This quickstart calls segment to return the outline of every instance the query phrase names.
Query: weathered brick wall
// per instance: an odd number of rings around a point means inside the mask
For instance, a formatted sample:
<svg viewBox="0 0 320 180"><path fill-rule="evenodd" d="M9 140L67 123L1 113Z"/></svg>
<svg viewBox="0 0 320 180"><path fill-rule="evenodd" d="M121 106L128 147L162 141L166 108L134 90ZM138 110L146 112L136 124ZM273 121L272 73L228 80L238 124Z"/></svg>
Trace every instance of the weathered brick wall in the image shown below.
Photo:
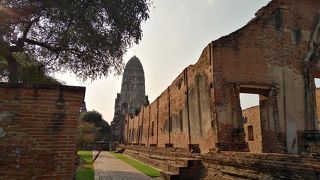
<svg viewBox="0 0 320 180"><path fill-rule="evenodd" d="M213 111L212 103L210 83L213 80L209 58L209 48L206 48L200 57L198 63L185 69L159 97L150 105L143 109L151 109L149 116L148 111L141 111L141 113L128 121L128 125L125 129L130 132L130 129L137 129L136 124L141 124L143 119L143 127L142 138L140 144L162 147L169 146L188 149L190 144L194 147L199 147L202 152L207 152L215 146L214 135ZM127 143L132 144L138 144L140 142L129 140ZM152 137L152 123L153 121L154 131ZM142 114L144 114L143 118L141 118Z"/></svg>
<svg viewBox="0 0 320 180"><path fill-rule="evenodd" d="M158 100L157 98L154 102L149 105L150 107L150 123L149 136L149 140L148 145L157 145L158 141L158 130L157 126L158 122Z"/></svg>
<svg viewBox="0 0 320 180"><path fill-rule="evenodd" d="M261 127L260 114L260 110L259 106L255 106L246 109L242 111L242 113L245 119L244 121L244 125L245 139L248 144L248 148L250 152L262 153L262 142ZM249 137L249 131L248 127L249 127L252 126L253 130L253 140L250 140Z"/></svg>
<svg viewBox="0 0 320 180"><path fill-rule="evenodd" d="M74 163L76 148L76 132L79 114L79 109L84 99L85 88L81 87L34 85L27 84L11 85L0 82L0 127L2 131L0 138L0 179L72 179L74 167Z"/></svg>
<svg viewBox="0 0 320 180"><path fill-rule="evenodd" d="M135 116L134 119L131 124L132 124L132 129L131 127L132 133L132 143L134 144L138 144L138 137L139 139L138 134L139 120L139 116Z"/></svg>
<svg viewBox="0 0 320 180"><path fill-rule="evenodd" d="M149 133L148 135L150 124L150 120L149 116L150 114L149 112L150 106L146 106L148 107L143 107L142 109L143 117L142 126L143 128L141 133L142 135L141 140L141 144L143 145L147 145L148 143L149 137Z"/></svg>
<svg viewBox="0 0 320 180"><path fill-rule="evenodd" d="M188 139L189 134L188 123L188 114L187 99L186 94L187 90L185 72L183 72L174 80L169 88L170 88L170 107L171 125L170 140L172 144L176 147L187 148L189 143L189 137Z"/></svg>
<svg viewBox="0 0 320 180"><path fill-rule="evenodd" d="M212 152L205 154L199 156L188 152L173 148L153 148L133 146L126 146L126 154L152 166L159 168L166 171L169 164L176 164L179 158L190 159L198 158L198 159L202 160L201 173L197 175L201 179L220 179L224 180L237 179L320 179L319 157L287 154L265 153L228 152L223 151L219 152Z"/></svg>
<svg viewBox="0 0 320 180"><path fill-rule="evenodd" d="M320 177L319 159L314 157L298 155L287 154L265 153L260 153L230 152L212 152L205 155L201 155L201 159L203 163L203 170L202 179L218 179L239 179L237 178L246 179L319 179Z"/></svg>
<svg viewBox="0 0 320 180"><path fill-rule="evenodd" d="M214 108L213 104L211 103L213 100L213 96L211 93L212 81L213 77L212 70L210 55L210 48L206 47L203 51L197 63L187 68L188 93L189 109L190 130L191 138L191 144L199 145L202 152L207 152L211 149L215 147L216 142L214 141L214 137L213 116L212 112Z"/></svg>
<svg viewBox="0 0 320 180"><path fill-rule="evenodd" d="M274 138L269 138L268 142L271 148L281 144L281 147L277 149L266 149L266 152L293 152L303 151L301 137L305 128L312 129L312 117L307 118L306 109L312 108L311 103L305 106L306 98L309 92L305 85L303 61L310 50L309 45L311 34L315 31L315 27L318 22L318 15L320 7L320 2L315 0L295 1L289 1L275 0L257 13L257 17L244 27L233 33L217 40L212 43L213 65L215 97L218 122L219 140L231 149L234 141L234 136L232 138L233 128L237 128L238 123L234 117L238 112L238 105L233 98L237 93L232 86L238 87L240 92L245 92L259 94L263 94L267 97L269 102L265 112L269 115L262 125L262 132L264 136L274 135ZM272 126L265 126L270 123ZM267 93L263 92L266 88Z"/></svg>
<svg viewBox="0 0 320 180"><path fill-rule="evenodd" d="M246 109L242 111L242 114L245 118L244 126L246 137L245 139L248 144L250 153L251 152L262 152L262 139L263 141L261 134L261 125L260 108L259 106L255 106ZM316 99L317 109L317 113L318 123L320 119L320 90L318 87L316 90ZM248 126L251 126L249 125L253 126L254 134L254 140L253 141L249 141L248 138Z"/></svg>
<svg viewBox="0 0 320 180"><path fill-rule="evenodd" d="M320 88L317 88L316 91L316 97L317 111L318 124L319 130L320 128Z"/></svg>
<svg viewBox="0 0 320 180"><path fill-rule="evenodd" d="M248 151L249 145L253 151L284 153L288 152L293 153L304 152L303 130L313 130L315 115L312 111L314 107L314 98L310 84L313 77L316 62L305 63L310 59L305 59L306 55L311 52L309 45L312 35L318 22L320 4L318 0L291 1L283 0L274 0L265 7L258 11L255 18L242 28L209 44L203 51L195 64L186 68L160 96L151 105L150 120L157 130L157 135L150 138L146 145L155 144L159 147L163 147L167 144L184 148L190 145L199 146L202 152L207 152L211 149L237 151ZM239 96L240 93L260 94L260 119L262 148L257 148L256 142L248 142L244 132L245 128L242 119ZM131 128L138 128L133 126L142 120L136 117L128 123ZM310 71L310 80L304 73ZM144 116L143 121L148 121L149 116ZM142 139L146 139L144 132Z"/></svg>
<svg viewBox="0 0 320 180"><path fill-rule="evenodd" d="M168 89L162 93L159 97L158 116L159 116L158 121L158 128L157 126L158 132L158 147L165 147L166 144L170 144L169 135L170 128L169 119L169 91Z"/></svg>

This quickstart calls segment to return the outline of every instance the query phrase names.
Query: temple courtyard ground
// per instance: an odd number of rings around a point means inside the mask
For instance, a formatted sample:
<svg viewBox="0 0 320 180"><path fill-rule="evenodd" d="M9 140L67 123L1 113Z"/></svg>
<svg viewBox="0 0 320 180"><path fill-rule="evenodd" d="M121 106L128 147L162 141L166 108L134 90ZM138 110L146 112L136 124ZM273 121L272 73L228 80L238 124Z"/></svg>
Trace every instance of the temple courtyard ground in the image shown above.
<svg viewBox="0 0 320 180"><path fill-rule="evenodd" d="M152 178L144 174L128 164L117 158L109 152L107 151L103 151L99 156L94 163L94 179L97 180L150 180L162 180L158 177L159 178ZM95 150L94 152L94 156L95 156L97 152Z"/></svg>

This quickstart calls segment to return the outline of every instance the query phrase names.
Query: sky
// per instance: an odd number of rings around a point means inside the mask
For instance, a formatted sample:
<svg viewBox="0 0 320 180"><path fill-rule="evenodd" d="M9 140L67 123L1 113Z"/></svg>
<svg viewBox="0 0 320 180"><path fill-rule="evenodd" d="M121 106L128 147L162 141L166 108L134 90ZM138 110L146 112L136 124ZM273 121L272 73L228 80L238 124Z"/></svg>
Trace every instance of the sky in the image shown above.
<svg viewBox="0 0 320 180"><path fill-rule="evenodd" d="M142 24L143 36L139 44L129 48L124 58L125 63L134 55L138 57L143 65L145 76L146 93L149 97L150 103L163 92L182 71L188 65L196 63L202 51L210 42L215 40L222 36L227 35L246 25L254 16L259 9L268 4L269 0L153 0L153 6L150 10L150 19L146 22ZM83 82L71 74L66 73L62 74L55 74L57 78L67 83L67 85L82 86L86 86L86 94L85 99L88 110L95 110L101 113L104 119L110 123L113 120L115 99L118 92L120 92L122 76L115 76L112 74L99 80ZM258 104L258 96L241 95L241 104L242 108L250 107Z"/></svg>

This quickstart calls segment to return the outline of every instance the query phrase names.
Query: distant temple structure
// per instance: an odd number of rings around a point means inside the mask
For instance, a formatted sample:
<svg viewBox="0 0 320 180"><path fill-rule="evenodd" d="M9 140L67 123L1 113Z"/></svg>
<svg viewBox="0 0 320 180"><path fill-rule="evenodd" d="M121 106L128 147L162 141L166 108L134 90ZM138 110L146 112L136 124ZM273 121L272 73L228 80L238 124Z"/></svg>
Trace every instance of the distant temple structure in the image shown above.
<svg viewBox="0 0 320 180"><path fill-rule="evenodd" d="M149 104L148 98L145 94L145 80L143 67L139 59L134 55L128 62L124 70L123 79L122 77L121 93L117 93L117 96L115 100L114 115L113 121L111 123L113 139L115 141L122 142L123 138L124 123L126 114L128 114L133 117L135 115L139 114L141 107Z"/></svg>

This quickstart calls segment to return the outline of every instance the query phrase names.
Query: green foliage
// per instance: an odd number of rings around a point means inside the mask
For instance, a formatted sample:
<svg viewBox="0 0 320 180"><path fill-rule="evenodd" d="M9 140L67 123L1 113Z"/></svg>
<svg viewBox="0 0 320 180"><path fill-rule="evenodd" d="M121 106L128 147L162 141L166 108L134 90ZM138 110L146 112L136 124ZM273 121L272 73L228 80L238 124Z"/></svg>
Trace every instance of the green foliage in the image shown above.
<svg viewBox="0 0 320 180"><path fill-rule="evenodd" d="M21 77L20 82L24 83L28 83L47 84L63 84L60 82L56 79L46 74L45 66L41 63L36 61L34 58L30 57L30 55L22 54L21 53L16 55L16 59L17 59L21 66L21 71L20 69Z"/></svg>
<svg viewBox="0 0 320 180"><path fill-rule="evenodd" d="M0 57L8 61L10 67L15 64L9 53L30 53L44 66L46 71L55 72L59 70L68 70L74 73L79 77L84 79L89 78L95 79L101 76L106 76L112 71L119 73L123 70L122 58L127 48L131 46L133 42L138 43L141 39L142 35L141 24L149 18L149 10L150 4L149 0L100 0L96 1L88 0L14 0L2 0L0 3Z"/></svg>
<svg viewBox="0 0 320 180"><path fill-rule="evenodd" d="M93 156L92 151L78 151L78 154L80 158L80 162L82 162L78 168L77 167L76 178L78 180L93 180L94 178L94 170L92 160L93 162Z"/></svg>
<svg viewBox="0 0 320 180"><path fill-rule="evenodd" d="M36 61L31 55L20 53L16 53L14 56L17 61L20 65L20 83L26 83L47 84L62 84L62 82L60 82L56 79L50 76L46 73L45 66L39 62ZM9 75L8 68L8 63L0 58L0 77L3 81L7 81Z"/></svg>
<svg viewBox="0 0 320 180"><path fill-rule="evenodd" d="M89 144L94 142L96 138L97 134L97 133L99 130L99 128L98 128L92 123L81 121L80 121L78 125L77 134L77 147L80 148L84 147Z"/></svg>
<svg viewBox="0 0 320 180"><path fill-rule="evenodd" d="M93 111L89 111L84 113L81 113L80 120L85 122L92 123L101 130L98 131L100 132L97 132L97 136L96 141L109 141L111 137L111 128L107 121L105 121L102 117L102 115L98 112L94 110Z"/></svg>
<svg viewBox="0 0 320 180"><path fill-rule="evenodd" d="M116 153L113 152L112 154L119 159L127 163L133 167L140 171L148 176L153 177L159 177L160 175L160 171L153 168L142 163L127 156L122 154Z"/></svg>

